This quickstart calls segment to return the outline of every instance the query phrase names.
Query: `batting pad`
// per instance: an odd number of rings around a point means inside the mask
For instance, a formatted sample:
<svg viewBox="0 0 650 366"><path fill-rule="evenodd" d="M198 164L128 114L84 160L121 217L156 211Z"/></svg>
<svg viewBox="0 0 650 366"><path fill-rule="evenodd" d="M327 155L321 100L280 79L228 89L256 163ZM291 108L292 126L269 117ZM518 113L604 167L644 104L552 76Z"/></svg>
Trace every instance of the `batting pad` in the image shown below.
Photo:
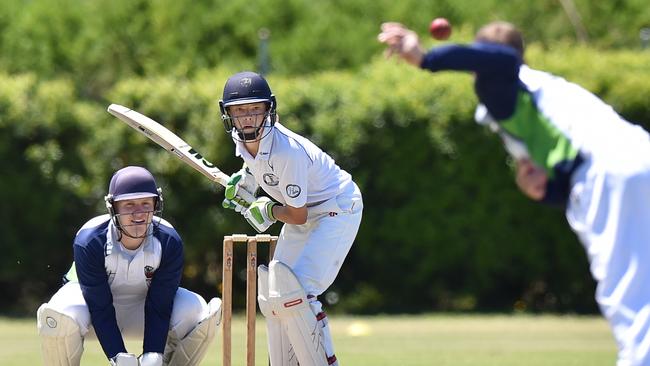
<svg viewBox="0 0 650 366"><path fill-rule="evenodd" d="M168 339L168 345L171 355L165 355L170 360L164 365L173 366L193 366L198 365L203 358L211 341L215 336L222 317L222 301L218 298L214 298L208 303L209 311L208 316L202 321L186 336L182 340L174 339Z"/></svg>
<svg viewBox="0 0 650 366"><path fill-rule="evenodd" d="M323 346L318 322L308 303L305 291L292 271L288 266L274 259L269 265L269 302L273 311L279 318L288 336L290 342L301 366L327 366L327 357Z"/></svg>
<svg viewBox="0 0 650 366"><path fill-rule="evenodd" d="M39 308L37 312L37 324L38 332L42 342L42 349L45 366L79 366L83 350L83 339L78 325L75 320L68 316L49 308L47 303L43 303Z"/></svg>
<svg viewBox="0 0 650 366"><path fill-rule="evenodd" d="M292 346L291 345L287 334L278 316L273 312L269 300L269 270L267 266L263 265L258 267L258 301L262 314L266 317L267 331L268 349L270 361L272 366L298 366L298 361Z"/></svg>

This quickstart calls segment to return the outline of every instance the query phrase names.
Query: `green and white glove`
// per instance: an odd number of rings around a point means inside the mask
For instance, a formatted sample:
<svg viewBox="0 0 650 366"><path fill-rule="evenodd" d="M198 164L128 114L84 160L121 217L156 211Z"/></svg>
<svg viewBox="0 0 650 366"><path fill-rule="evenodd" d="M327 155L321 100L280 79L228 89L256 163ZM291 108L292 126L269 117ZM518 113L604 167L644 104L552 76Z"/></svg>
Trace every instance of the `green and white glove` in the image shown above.
<svg viewBox="0 0 650 366"><path fill-rule="evenodd" d="M254 177L248 168L245 163L244 163L241 169L237 172L231 175L229 180L225 188L225 198L223 206L226 208L232 208L239 212L241 211L235 209L236 205L229 204L232 202L244 207L248 207L252 203L241 197L254 197L256 192L259 187ZM242 190L249 194L243 194Z"/></svg>
<svg viewBox="0 0 650 366"><path fill-rule="evenodd" d="M271 225L277 221L274 216L272 211L273 207L278 204L267 197L262 196L252 203L247 209L242 212L242 214L253 228L259 233L265 232Z"/></svg>
<svg viewBox="0 0 650 366"><path fill-rule="evenodd" d="M222 203L223 208L231 209L239 213L243 213L247 208L247 206L245 206L240 203L242 201L239 198L231 200L227 198L225 198ZM250 206L250 204L247 205Z"/></svg>

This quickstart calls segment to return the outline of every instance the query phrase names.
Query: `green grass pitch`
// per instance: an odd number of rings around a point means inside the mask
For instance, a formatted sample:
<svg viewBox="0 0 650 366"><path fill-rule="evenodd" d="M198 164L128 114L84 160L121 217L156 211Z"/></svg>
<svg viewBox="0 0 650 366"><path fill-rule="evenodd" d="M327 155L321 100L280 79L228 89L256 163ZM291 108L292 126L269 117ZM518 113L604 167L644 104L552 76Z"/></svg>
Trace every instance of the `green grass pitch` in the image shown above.
<svg viewBox="0 0 650 366"><path fill-rule="evenodd" d="M582 317L575 316L440 315L435 314L419 316L382 316L366 317L332 316L329 320L333 330L336 352L341 365L404 366L426 365L449 366L521 366L552 365L575 366L610 366L615 364L616 354L615 344L605 320L598 316ZM4 366L30 366L42 364L35 320L0 317L0 363ZM245 327L243 316L238 315L233 321L233 366L245 365L244 341ZM85 342L85 351L81 364L91 366L108 364L96 339ZM265 329L263 318L258 318L257 328L256 366L268 365L266 357ZM221 333L220 331L201 365L221 365ZM132 353L140 354L141 342L128 341L127 346Z"/></svg>

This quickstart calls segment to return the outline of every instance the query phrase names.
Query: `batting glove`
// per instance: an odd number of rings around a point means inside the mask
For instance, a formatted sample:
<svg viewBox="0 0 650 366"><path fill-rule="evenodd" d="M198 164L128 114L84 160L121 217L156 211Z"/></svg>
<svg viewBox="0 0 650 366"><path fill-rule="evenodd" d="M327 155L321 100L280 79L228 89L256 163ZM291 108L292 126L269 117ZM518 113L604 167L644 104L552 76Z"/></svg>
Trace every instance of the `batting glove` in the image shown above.
<svg viewBox="0 0 650 366"><path fill-rule="evenodd" d="M259 233L265 232L271 225L277 221L273 215L272 208L278 204L274 202L267 197L262 196L252 203L249 208L242 212L242 214L253 228Z"/></svg>
<svg viewBox="0 0 650 366"><path fill-rule="evenodd" d="M230 176L230 178L225 188L225 198L229 200L234 200L244 207L248 207L252 202L247 202L240 197L244 195L239 194L240 190L244 190L249 193L250 196L254 196L259 186L254 177L248 168L245 163L244 163L241 169L237 172Z"/></svg>
<svg viewBox="0 0 650 366"><path fill-rule="evenodd" d="M250 204L247 206L242 205L241 200L237 195L236 198L231 200L227 198L223 199L222 205L224 208L231 209L239 213L243 213L247 208Z"/></svg>
<svg viewBox="0 0 650 366"><path fill-rule="evenodd" d="M163 357L162 353L150 352L148 352L143 354L138 358L140 365L141 366L163 366Z"/></svg>
<svg viewBox="0 0 650 366"><path fill-rule="evenodd" d="M111 366L139 366L139 362L137 357L133 354L129 353L118 353L118 354L110 359L109 360Z"/></svg>

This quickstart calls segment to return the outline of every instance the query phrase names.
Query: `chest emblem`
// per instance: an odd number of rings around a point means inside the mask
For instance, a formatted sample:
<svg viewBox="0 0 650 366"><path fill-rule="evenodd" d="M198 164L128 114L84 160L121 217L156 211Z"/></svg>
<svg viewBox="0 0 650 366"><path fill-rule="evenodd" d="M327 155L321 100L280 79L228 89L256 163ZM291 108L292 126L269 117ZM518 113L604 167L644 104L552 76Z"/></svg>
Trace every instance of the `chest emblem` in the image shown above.
<svg viewBox="0 0 650 366"><path fill-rule="evenodd" d="M286 192L289 197L294 198L300 195L301 191L301 189L298 185L292 184L290 184L286 186Z"/></svg>
<svg viewBox="0 0 650 366"><path fill-rule="evenodd" d="M272 173L265 173L263 176L264 183L269 186L277 186L279 183L279 178L275 175Z"/></svg>
<svg viewBox="0 0 650 366"><path fill-rule="evenodd" d="M148 287L152 284L151 283L155 270L152 266L145 266L144 268L144 272L146 280L146 283Z"/></svg>

